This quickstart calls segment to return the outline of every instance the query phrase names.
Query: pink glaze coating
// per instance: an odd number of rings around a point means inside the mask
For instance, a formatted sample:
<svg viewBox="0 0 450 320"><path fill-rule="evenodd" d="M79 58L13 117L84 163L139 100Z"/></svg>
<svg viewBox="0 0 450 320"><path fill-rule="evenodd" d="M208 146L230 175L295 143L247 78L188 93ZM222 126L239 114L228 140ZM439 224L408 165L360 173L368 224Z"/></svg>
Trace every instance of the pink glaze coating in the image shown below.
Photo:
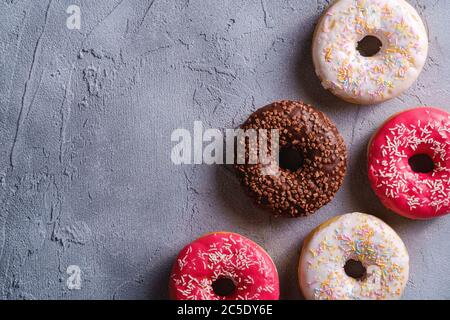
<svg viewBox="0 0 450 320"><path fill-rule="evenodd" d="M259 246L252 241L235 233L218 232L203 236L186 246L179 254L173 267L169 285L171 299L182 300L279 300L279 283L277 270L269 255ZM217 295L213 289L213 282L222 277L228 278L234 281L236 288L232 294L226 297Z"/></svg>
<svg viewBox="0 0 450 320"><path fill-rule="evenodd" d="M450 213L450 114L442 110L430 107L422 107L403 112L393 116L382 126L374 136L369 146L368 155L368 176L372 188L385 206L389 209L399 214L412 219L430 219ZM434 170L428 173L417 173L413 171L409 163L409 158L419 154L426 154L434 161Z"/></svg>

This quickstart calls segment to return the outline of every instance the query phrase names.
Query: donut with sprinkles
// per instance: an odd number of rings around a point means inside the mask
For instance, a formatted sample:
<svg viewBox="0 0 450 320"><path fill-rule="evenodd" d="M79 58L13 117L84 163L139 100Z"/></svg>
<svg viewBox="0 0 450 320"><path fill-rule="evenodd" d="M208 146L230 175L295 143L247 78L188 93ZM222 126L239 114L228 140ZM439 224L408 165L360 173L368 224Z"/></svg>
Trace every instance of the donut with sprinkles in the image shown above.
<svg viewBox="0 0 450 320"><path fill-rule="evenodd" d="M169 289L171 298L177 300L279 300L279 282L277 270L269 255L258 245L252 241L236 233L218 232L205 235L186 246L179 254L174 264L170 278Z"/></svg>
<svg viewBox="0 0 450 320"><path fill-rule="evenodd" d="M304 242L301 253L298 270L300 287L305 298L311 300L395 300L402 297L409 275L409 255L403 242L393 229L376 217L361 213L351 213L333 218L321 225L310 234ZM350 262L360 264L361 271L355 273L355 269L347 268Z"/></svg>
<svg viewBox="0 0 450 320"><path fill-rule="evenodd" d="M269 166L277 166L276 174L267 175L263 172L268 166L263 163L251 164L247 163L234 165L238 176L247 193L259 207L271 211L274 216L295 217L301 217L313 214L332 200L344 181L347 167L347 149L344 140L334 123L323 113L312 106L300 101L283 100L270 104L254 112L241 127L244 131L255 130L279 130L279 163L272 162ZM243 139L239 139L237 144L245 146L247 142ZM247 153L251 152L251 148L246 147ZM268 144L271 150L271 139Z"/></svg>
<svg viewBox="0 0 450 320"><path fill-rule="evenodd" d="M417 11L408 3L404 0L337 0L324 14L317 25L313 42L313 58L316 71L324 87L339 97L349 102L357 104L376 104L398 96L412 85L418 77L425 63L428 52L428 37L426 29Z"/></svg>
<svg viewBox="0 0 450 320"><path fill-rule="evenodd" d="M387 208L403 216L413 219L428 219L438 217L450 213L450 114L445 111L430 107L422 107L402 112L395 115L385 122L375 134L369 144L368 153L368 174L371 187L382 202Z"/></svg>

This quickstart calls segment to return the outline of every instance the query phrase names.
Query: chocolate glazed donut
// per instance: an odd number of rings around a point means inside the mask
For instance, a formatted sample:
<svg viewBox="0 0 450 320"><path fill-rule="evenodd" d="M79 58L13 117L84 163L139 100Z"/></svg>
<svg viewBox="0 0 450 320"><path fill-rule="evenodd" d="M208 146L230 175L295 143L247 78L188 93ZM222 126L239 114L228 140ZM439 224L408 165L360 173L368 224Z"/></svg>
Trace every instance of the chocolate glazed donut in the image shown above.
<svg viewBox="0 0 450 320"><path fill-rule="evenodd" d="M258 205L273 212L274 216L282 216L297 217L310 215L331 201L342 184L346 172L347 150L343 139L336 127L326 115L307 104L295 101L279 101L262 108L252 114L246 122L240 128L244 130L255 129L278 129L279 135L279 147L280 157L278 175L263 175L261 171L263 164L236 164L235 168L244 187ZM245 144L246 159L248 159L249 148L248 139L238 139L238 144ZM291 158L296 157L295 163L286 165L283 157L289 153ZM269 134L268 139L268 152L271 152L271 142Z"/></svg>

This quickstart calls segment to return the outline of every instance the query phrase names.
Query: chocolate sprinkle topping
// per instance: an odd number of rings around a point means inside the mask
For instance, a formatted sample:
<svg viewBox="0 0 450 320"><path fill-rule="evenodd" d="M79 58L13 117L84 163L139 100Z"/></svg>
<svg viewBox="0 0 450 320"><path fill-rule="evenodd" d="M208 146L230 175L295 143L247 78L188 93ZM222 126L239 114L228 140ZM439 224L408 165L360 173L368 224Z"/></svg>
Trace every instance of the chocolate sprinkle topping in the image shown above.
<svg viewBox="0 0 450 320"><path fill-rule="evenodd" d="M294 149L303 156L303 165L294 172L280 167L278 175L261 175L262 164L236 164L235 167L242 184L258 205L273 212L275 216L284 216L297 217L310 215L331 201L343 182L346 171L347 152L344 140L333 123L325 114L302 102L292 101L279 101L260 109L251 115L241 128L245 130L254 129L278 129L280 136L280 150L284 148ZM243 139L237 144L245 144L247 159L249 149L247 140ZM270 136L269 138L268 152L270 152Z"/></svg>

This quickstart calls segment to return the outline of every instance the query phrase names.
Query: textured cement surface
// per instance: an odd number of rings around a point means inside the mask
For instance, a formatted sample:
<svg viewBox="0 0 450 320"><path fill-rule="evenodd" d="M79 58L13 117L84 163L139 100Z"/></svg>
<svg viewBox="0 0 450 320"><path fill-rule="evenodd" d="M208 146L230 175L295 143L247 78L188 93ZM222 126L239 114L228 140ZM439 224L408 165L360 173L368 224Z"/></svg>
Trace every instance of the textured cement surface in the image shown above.
<svg viewBox="0 0 450 320"><path fill-rule="evenodd" d="M310 51L312 34L316 21L329 2L322 0L95 0L48 1L0 0L0 298L121 299L167 298L167 282L171 264L180 248L203 233L219 230L235 231L251 238L266 248L278 265L283 299L299 299L296 270L301 242L311 229L332 216L354 211L371 213L387 221L404 239L411 255L411 275L405 295L408 299L450 298L450 218L421 222L406 220L386 211L370 190L366 179L365 150L370 135L391 114L404 109L426 104L450 109L450 33L450 0L412 0L430 31L430 55L424 71L416 84L401 97L378 106L359 107L342 102L322 89L313 71ZM175 166L170 162L171 132L180 126L191 130L196 119L213 128L234 128L260 106L281 98L302 99L317 106L334 120L344 136L350 151L348 177L333 202L311 217L294 220L273 218L253 206L230 171L220 166ZM66 29L66 9L72 3L81 7L81 30ZM81 290L69 290L67 268L71 265L79 266L81 273Z"/></svg>

